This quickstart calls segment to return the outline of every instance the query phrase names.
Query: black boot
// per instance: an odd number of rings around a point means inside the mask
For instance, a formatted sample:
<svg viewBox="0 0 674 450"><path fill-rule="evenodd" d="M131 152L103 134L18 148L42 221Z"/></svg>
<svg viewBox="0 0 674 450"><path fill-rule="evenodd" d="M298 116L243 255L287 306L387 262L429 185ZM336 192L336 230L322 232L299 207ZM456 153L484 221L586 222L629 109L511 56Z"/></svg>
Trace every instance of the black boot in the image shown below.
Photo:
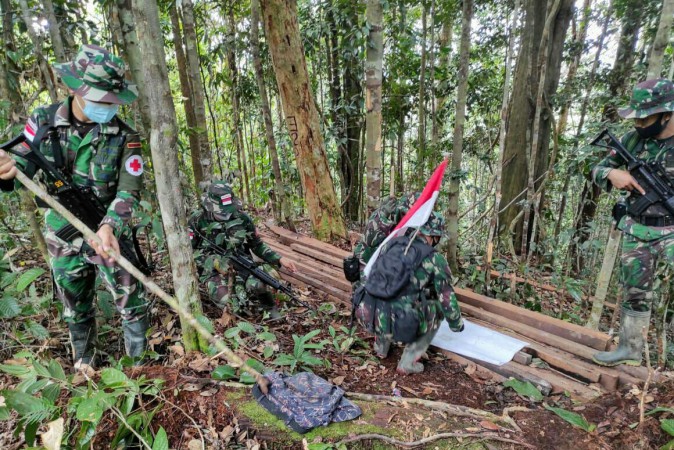
<svg viewBox="0 0 674 450"><path fill-rule="evenodd" d="M77 323L68 323L70 337L73 354L74 366L77 370L88 367L95 368L95 359L97 334L96 319L92 317L83 322Z"/></svg>

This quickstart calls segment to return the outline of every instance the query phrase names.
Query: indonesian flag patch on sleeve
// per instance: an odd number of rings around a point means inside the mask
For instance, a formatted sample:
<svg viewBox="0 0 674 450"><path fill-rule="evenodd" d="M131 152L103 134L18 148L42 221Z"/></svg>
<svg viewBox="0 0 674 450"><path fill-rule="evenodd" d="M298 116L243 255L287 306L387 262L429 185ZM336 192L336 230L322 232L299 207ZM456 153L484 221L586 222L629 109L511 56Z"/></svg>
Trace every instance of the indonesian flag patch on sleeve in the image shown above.
<svg viewBox="0 0 674 450"><path fill-rule="evenodd" d="M126 146L126 147L131 149L136 148L141 148L142 145L141 142L140 142L134 141L136 142L128 142Z"/></svg>
<svg viewBox="0 0 674 450"><path fill-rule="evenodd" d="M144 164L141 156L137 155L133 155L128 158L125 163L125 168L128 173L134 176L140 176L143 172Z"/></svg>
<svg viewBox="0 0 674 450"><path fill-rule="evenodd" d="M225 194L221 196L221 204L224 205L231 205L232 203L232 195L230 194Z"/></svg>
<svg viewBox="0 0 674 450"><path fill-rule="evenodd" d="M32 117L30 118L29 118L24 129L24 134L31 143L34 139L37 129L37 125Z"/></svg>

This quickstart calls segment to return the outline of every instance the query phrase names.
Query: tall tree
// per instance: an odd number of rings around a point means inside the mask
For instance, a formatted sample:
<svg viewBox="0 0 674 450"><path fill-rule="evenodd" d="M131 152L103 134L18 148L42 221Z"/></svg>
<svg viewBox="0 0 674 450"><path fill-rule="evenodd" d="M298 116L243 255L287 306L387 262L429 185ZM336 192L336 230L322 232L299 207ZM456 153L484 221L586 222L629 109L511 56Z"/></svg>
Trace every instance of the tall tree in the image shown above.
<svg viewBox="0 0 674 450"><path fill-rule="evenodd" d="M136 24L132 9L132 0L115 0L118 12L118 18L123 37L124 49L124 55L129 64L132 78L138 86L144 86L145 84L143 69L144 63L136 30ZM143 130L147 132L151 126L149 102L145 90L141 89L139 93L138 101L140 108L140 113Z"/></svg>
<svg viewBox="0 0 674 450"><path fill-rule="evenodd" d="M190 152L195 182L197 187L203 180L203 176L202 167L200 163L201 157L201 147L199 135L196 131L198 127L195 115L195 109L193 103L192 89L190 81L190 76L184 48L179 14L176 6L172 3L169 8L169 14L171 21L173 33L173 40L176 57L177 68L180 84L186 123L188 128L188 138L190 146Z"/></svg>
<svg viewBox="0 0 674 450"><path fill-rule="evenodd" d="M647 79L660 78L662 74L664 51L669 43L672 32L672 22L674 19L674 0L663 0L663 4L658 27L649 58Z"/></svg>
<svg viewBox="0 0 674 450"><path fill-rule="evenodd" d="M365 71L366 77L366 95L365 99L366 117L366 135L365 150L366 154L367 204L368 214L379 206L381 186L382 123L382 78L383 56L383 9L381 0L367 0L366 16L369 27L369 34L367 43Z"/></svg>
<svg viewBox="0 0 674 450"><path fill-rule="evenodd" d="M55 56L57 62L65 62L67 58L64 44L63 43L59 23L56 16L52 0L43 0L43 3L47 17L49 32Z"/></svg>
<svg viewBox="0 0 674 450"><path fill-rule="evenodd" d="M143 63L142 68L146 82L140 89L145 89L150 106L151 127L150 132L150 142L157 195L170 259L176 298L181 305L196 317L202 316L196 272L196 268L187 231L187 221L183 207L184 201L180 184L180 176L178 165L177 127L173 100L169 83L162 33L159 21L159 12L156 0L133 0L133 9L138 37L142 49ZM208 344L201 340L189 323L181 318L182 337L186 350L206 350Z"/></svg>
<svg viewBox="0 0 674 450"><path fill-rule="evenodd" d="M457 98L452 153L450 186L449 187L449 198L447 212L447 228L449 235L448 261L452 270L456 272L458 268L457 254L459 230L458 219L459 200L461 176L461 166L463 151L463 141L466 103L467 99L470 50L470 33L473 14L473 0L463 0L462 19L462 26L460 46Z"/></svg>
<svg viewBox="0 0 674 450"><path fill-rule="evenodd" d="M202 187L212 179L212 159L209 142L204 99L204 87L201 80L198 41L194 16L193 4L191 0L182 0L183 37L185 45L185 51L191 91L191 103L194 110L195 129L189 131L198 135L199 147L191 149L193 169L197 186Z"/></svg>
<svg viewBox="0 0 674 450"><path fill-rule="evenodd" d="M428 6L427 1L422 0L422 26L421 49L420 69L419 73L418 124L418 132L417 149L418 153L417 162L417 180L423 180L426 152L426 111L425 107L426 99L426 87L427 33Z"/></svg>
<svg viewBox="0 0 674 450"><path fill-rule="evenodd" d="M551 120L549 102L555 93L558 85L564 40L570 20L573 0L526 0L523 7L525 12L525 23L522 30L521 46L517 60L513 84L513 90L509 106L509 128L506 137L502 171L502 196L499 208L500 235L507 240L512 238L516 250L522 247L523 232L522 219L524 212L515 205L527 191L527 178L521 175L529 172L529 165L534 164L534 189L538 189L541 177L547 169L549 161L549 143ZM549 39L550 51L545 65L544 88L543 95L546 114L540 114L539 133L535 152L537 156L535 160L530 161L536 104L530 100L537 99L541 68L538 57L549 4L553 6L555 1L561 1L558 11L550 23ZM510 236L511 224L515 236ZM524 241L528 242L530 236L526 236Z"/></svg>
<svg viewBox="0 0 674 450"><path fill-rule="evenodd" d="M267 41L269 46L286 122L295 153L298 170L300 174L305 199L314 232L319 239L328 239L334 237L346 237L346 228L329 169L325 147L320 128L320 119L309 80L303 46L300 35L297 14L297 5L295 0L265 0L261 2Z"/></svg>
<svg viewBox="0 0 674 450"><path fill-rule="evenodd" d="M48 65L42 49L42 40L35 30L33 26L34 21L27 3L27 0L19 0L23 20L26 26L27 32L33 45L34 52L40 72L42 76L42 80L49 94L52 103L56 103L58 100L56 89L54 85Z"/></svg>
<svg viewBox="0 0 674 450"><path fill-rule="evenodd" d="M250 32L251 40L251 48L257 84L260 97L261 109L264 122L266 138L272 167L272 171L274 175L275 197L274 211L277 216L277 220L286 223L289 227L294 229L291 210L291 205L285 194L285 187L282 176L274 133L269 99L264 79L264 74L260 54L259 30L260 14L259 0L251 0L251 28Z"/></svg>

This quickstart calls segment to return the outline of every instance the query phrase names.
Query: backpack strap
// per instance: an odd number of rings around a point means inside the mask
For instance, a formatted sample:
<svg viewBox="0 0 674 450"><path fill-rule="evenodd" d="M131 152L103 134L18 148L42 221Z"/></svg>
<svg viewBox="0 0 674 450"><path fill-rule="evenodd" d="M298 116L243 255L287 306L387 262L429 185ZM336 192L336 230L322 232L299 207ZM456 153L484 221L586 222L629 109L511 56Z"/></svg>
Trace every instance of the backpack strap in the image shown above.
<svg viewBox="0 0 674 450"><path fill-rule="evenodd" d="M59 170L63 169L65 165L63 159L62 148L60 142L60 138L55 125L55 120L56 112L62 104L60 103L56 103L51 105L46 109L47 113L47 123L41 126L37 129L33 140L38 149L40 144L47 136L49 138L55 167Z"/></svg>

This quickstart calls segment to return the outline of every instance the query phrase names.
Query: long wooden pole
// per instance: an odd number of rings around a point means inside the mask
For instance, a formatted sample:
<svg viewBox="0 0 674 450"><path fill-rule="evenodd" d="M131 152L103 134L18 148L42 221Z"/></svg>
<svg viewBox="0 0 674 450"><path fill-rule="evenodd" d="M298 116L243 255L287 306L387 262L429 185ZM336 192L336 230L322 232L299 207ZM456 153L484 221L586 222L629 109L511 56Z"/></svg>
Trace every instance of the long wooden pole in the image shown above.
<svg viewBox="0 0 674 450"><path fill-rule="evenodd" d="M121 255L109 251L115 259L117 263L145 286L149 291L157 296L176 312L179 316L197 331L202 337L215 346L218 351L225 355L231 364L238 366L253 376L258 383L263 393L268 393L269 381L261 374L245 362L228 347L224 342L213 335L188 311L180 305L176 299L165 292L150 278L145 275ZM100 238L80 220L48 194L45 190L19 171L17 174L16 179L74 226L88 240L102 244Z"/></svg>

